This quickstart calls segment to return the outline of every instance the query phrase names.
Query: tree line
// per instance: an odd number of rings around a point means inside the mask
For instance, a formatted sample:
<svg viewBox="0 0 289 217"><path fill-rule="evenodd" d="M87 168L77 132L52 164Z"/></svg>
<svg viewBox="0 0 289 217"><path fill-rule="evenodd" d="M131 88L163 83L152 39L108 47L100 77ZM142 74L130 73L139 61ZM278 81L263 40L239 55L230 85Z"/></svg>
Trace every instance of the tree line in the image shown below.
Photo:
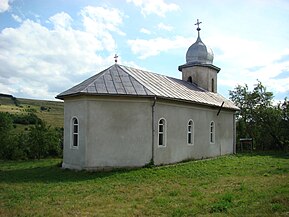
<svg viewBox="0 0 289 217"><path fill-rule="evenodd" d="M59 157L62 155L63 129L57 128L53 128L47 125L44 121L40 119L33 113L29 113L26 115L19 115L0 112L0 159L13 160L37 159L49 157ZM14 127L15 129L16 123L26 125L30 125L29 129L20 133L15 133Z"/></svg>
<svg viewBox="0 0 289 217"><path fill-rule="evenodd" d="M246 84L243 86L239 85L233 90L229 92L230 98L240 109L236 115L237 145L241 138L252 138L255 151L256 150L288 150L289 146L289 102L286 97L283 102L274 103L274 96L272 92L267 91L266 87L258 80L257 83L251 92Z"/></svg>

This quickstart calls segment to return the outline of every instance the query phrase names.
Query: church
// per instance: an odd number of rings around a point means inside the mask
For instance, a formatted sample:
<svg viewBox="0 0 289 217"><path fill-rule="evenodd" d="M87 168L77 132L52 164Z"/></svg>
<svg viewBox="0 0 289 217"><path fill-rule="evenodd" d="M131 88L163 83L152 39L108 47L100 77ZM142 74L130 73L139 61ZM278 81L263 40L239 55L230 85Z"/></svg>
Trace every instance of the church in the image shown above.
<svg viewBox="0 0 289 217"><path fill-rule="evenodd" d="M231 101L220 95L217 91L217 78L220 68L213 64L214 53L201 41L199 21L196 22L198 35L196 42L189 47L186 54L186 63L178 67L183 79L179 79L126 66L117 63L91 77L79 84L59 94L55 98L64 100L64 129L63 168L82 170L107 170L115 168L129 168L142 167L149 164L156 165L170 164L193 159L200 159L234 153L236 148L235 113L238 109Z"/></svg>

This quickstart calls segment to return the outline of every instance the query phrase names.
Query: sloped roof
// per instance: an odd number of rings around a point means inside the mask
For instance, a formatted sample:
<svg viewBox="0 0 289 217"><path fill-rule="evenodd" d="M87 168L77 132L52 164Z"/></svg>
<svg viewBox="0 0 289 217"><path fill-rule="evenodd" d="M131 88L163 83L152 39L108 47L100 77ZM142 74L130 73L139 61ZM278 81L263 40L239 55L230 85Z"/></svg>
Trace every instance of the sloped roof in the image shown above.
<svg viewBox="0 0 289 217"><path fill-rule="evenodd" d="M189 102L211 106L215 106L220 107L224 101L223 107L235 110L239 109L229 100L217 93L210 92L197 86L197 85L189 82L174 78L138 69L117 64L115 64L110 67L75 86L59 94L56 98L60 99L64 99L65 97L79 95L122 95L156 97Z"/></svg>

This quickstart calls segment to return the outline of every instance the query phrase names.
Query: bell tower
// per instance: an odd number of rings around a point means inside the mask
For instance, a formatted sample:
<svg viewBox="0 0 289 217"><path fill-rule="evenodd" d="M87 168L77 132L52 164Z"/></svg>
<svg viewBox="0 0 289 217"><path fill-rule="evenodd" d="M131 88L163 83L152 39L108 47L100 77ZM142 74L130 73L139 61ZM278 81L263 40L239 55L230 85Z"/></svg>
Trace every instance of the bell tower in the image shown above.
<svg viewBox="0 0 289 217"><path fill-rule="evenodd" d="M190 46L187 51L186 56L186 64L179 66L178 70L182 72L182 80L184 80L193 83L206 90L212 92L217 93L217 75L220 70L221 69L213 65L213 61L214 55L212 50L205 45L202 41L200 37L200 31L201 29L199 25L202 23L197 18L197 23L194 25L197 25L198 37L195 43Z"/></svg>

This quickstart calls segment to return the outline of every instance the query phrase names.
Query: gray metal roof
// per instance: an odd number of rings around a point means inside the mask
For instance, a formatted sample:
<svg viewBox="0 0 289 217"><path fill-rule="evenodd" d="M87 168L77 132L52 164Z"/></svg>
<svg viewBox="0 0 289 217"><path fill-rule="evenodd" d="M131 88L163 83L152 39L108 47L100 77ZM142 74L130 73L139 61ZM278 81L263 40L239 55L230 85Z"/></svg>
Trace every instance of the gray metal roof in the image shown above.
<svg viewBox="0 0 289 217"><path fill-rule="evenodd" d="M223 107L235 110L239 109L229 100L217 93L210 92L201 88L194 84L189 82L174 78L142 70L117 64L115 64L110 67L75 86L59 94L56 98L60 99L64 99L65 97L77 95L122 95L156 97L189 102L212 106L220 106L224 102Z"/></svg>

